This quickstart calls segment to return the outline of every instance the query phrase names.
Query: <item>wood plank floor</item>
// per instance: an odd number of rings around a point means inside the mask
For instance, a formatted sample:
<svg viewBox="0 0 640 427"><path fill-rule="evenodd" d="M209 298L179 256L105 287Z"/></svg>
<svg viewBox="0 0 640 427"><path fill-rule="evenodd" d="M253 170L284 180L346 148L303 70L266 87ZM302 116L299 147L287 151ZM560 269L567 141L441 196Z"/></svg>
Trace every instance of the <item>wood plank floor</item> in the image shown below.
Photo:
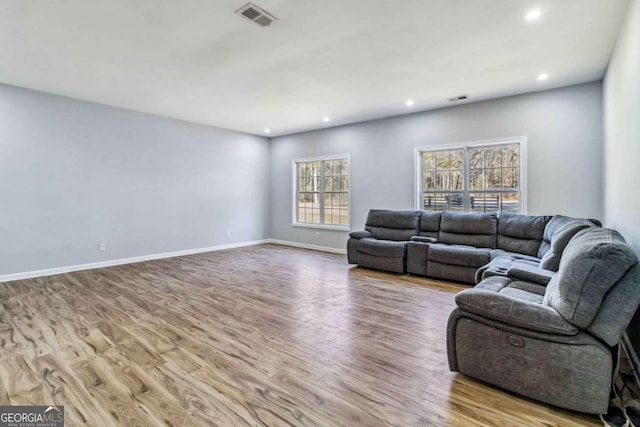
<svg viewBox="0 0 640 427"><path fill-rule="evenodd" d="M567 426L600 425L597 418L560 410L503 392L448 370L445 349L445 327L455 294L464 286L412 277L381 273L347 265L344 256L274 245L250 247L0 284L0 405L64 404L68 425L113 426L199 426L473 426Z"/></svg>

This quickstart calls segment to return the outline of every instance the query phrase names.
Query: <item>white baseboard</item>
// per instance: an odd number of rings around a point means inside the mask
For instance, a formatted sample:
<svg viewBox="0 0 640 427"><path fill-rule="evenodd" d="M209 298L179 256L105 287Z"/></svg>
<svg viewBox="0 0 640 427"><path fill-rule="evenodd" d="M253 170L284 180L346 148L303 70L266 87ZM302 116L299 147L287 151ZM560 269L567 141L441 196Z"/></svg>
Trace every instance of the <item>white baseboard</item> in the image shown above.
<svg viewBox="0 0 640 427"><path fill-rule="evenodd" d="M270 243L296 247L320 251L341 254L347 254L346 249L340 249L315 245L296 242L280 240L276 239L268 239L266 243Z"/></svg>
<svg viewBox="0 0 640 427"><path fill-rule="evenodd" d="M72 272L120 265L161 259L195 254L249 246L267 243L271 243L271 239L266 239L210 247L177 251L164 253L117 259L85 264L61 267L4 275L0 275L0 282L19 280L47 276Z"/></svg>

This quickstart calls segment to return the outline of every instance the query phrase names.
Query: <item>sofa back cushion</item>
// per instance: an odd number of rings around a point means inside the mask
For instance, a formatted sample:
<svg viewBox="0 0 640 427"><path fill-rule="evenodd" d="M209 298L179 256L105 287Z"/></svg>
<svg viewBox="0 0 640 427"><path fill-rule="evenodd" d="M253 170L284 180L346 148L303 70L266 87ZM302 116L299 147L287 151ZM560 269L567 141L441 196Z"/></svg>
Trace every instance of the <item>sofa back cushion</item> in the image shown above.
<svg viewBox="0 0 640 427"><path fill-rule="evenodd" d="M498 225L497 248L510 252L518 253L531 256L537 256L542 241L545 228L551 217L547 216L531 216L513 213L507 213L503 212L498 215Z"/></svg>
<svg viewBox="0 0 640 427"><path fill-rule="evenodd" d="M440 224L440 231L438 235L438 242L449 244L467 245L482 248L496 248L497 220L496 214L492 213L481 214L471 213L463 213L443 212Z"/></svg>
<svg viewBox="0 0 640 427"><path fill-rule="evenodd" d="M559 230L561 228L567 224L572 223L576 221L585 221L592 225L598 225L592 221L573 217L569 217L561 215L554 215L548 222L545 228L543 235L543 240L540 246L538 253L538 258L543 258L547 252L551 249L551 242L554 236Z"/></svg>
<svg viewBox="0 0 640 427"><path fill-rule="evenodd" d="M442 213L440 212L428 212L422 211L420 218L419 232L419 236L427 237L438 238L438 234L440 230L440 225Z"/></svg>
<svg viewBox="0 0 640 427"><path fill-rule="evenodd" d="M592 223L586 220L578 219L573 219L569 221L562 221L561 225L557 226L549 227L549 225L556 217L546 226L553 231L552 235L546 237L550 238L549 248L544 254L541 259L540 268L553 271L558 271L561 258L564 251L570 240L580 231L586 228L593 227ZM547 228L544 233L547 234Z"/></svg>
<svg viewBox="0 0 640 427"><path fill-rule="evenodd" d="M409 241L412 236L418 235L418 231L420 211L401 211L379 210L373 209L369 211L365 227L365 230L369 231L375 239L398 241Z"/></svg>
<svg viewBox="0 0 640 427"><path fill-rule="evenodd" d="M617 231L596 227L591 227L578 232L570 241L566 247L560 262L559 270L553 277L547 287L543 303L554 308L568 321L583 329L590 325L598 313L604 299L612 289L638 261L636 254L625 242L623 238Z"/></svg>
<svg viewBox="0 0 640 427"><path fill-rule="evenodd" d="M640 264L636 263L623 277L605 297L601 307L592 323L588 328L590 332L604 341L612 347L616 345L631 322L635 314L640 303Z"/></svg>

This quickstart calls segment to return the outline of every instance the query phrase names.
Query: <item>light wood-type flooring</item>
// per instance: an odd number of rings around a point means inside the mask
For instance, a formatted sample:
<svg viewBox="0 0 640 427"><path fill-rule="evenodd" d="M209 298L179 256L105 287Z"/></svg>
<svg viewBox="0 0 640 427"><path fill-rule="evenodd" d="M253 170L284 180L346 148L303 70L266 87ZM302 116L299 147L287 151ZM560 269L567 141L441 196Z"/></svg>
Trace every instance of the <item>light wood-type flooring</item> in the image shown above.
<svg viewBox="0 0 640 427"><path fill-rule="evenodd" d="M0 284L0 405L65 405L67 426L161 426L448 426L555 426L600 425L598 418L556 409L493 388L447 369L444 332L449 312L454 306L454 294L466 286L414 277L376 272L347 265L345 256L270 244L12 282Z"/></svg>

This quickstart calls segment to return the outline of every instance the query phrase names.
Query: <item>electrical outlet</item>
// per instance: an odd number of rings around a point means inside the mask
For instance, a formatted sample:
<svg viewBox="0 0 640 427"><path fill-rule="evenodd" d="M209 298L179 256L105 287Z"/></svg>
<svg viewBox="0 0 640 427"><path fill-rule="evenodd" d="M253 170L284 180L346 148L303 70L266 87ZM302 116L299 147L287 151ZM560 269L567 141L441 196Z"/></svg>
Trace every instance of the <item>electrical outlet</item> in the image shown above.
<svg viewBox="0 0 640 427"><path fill-rule="evenodd" d="M226 236L226 238L230 238L231 234L231 231L229 230L227 230L225 234Z"/></svg>
<svg viewBox="0 0 640 427"><path fill-rule="evenodd" d="M105 252L106 250L106 243L103 242L99 244L99 251L101 252Z"/></svg>

